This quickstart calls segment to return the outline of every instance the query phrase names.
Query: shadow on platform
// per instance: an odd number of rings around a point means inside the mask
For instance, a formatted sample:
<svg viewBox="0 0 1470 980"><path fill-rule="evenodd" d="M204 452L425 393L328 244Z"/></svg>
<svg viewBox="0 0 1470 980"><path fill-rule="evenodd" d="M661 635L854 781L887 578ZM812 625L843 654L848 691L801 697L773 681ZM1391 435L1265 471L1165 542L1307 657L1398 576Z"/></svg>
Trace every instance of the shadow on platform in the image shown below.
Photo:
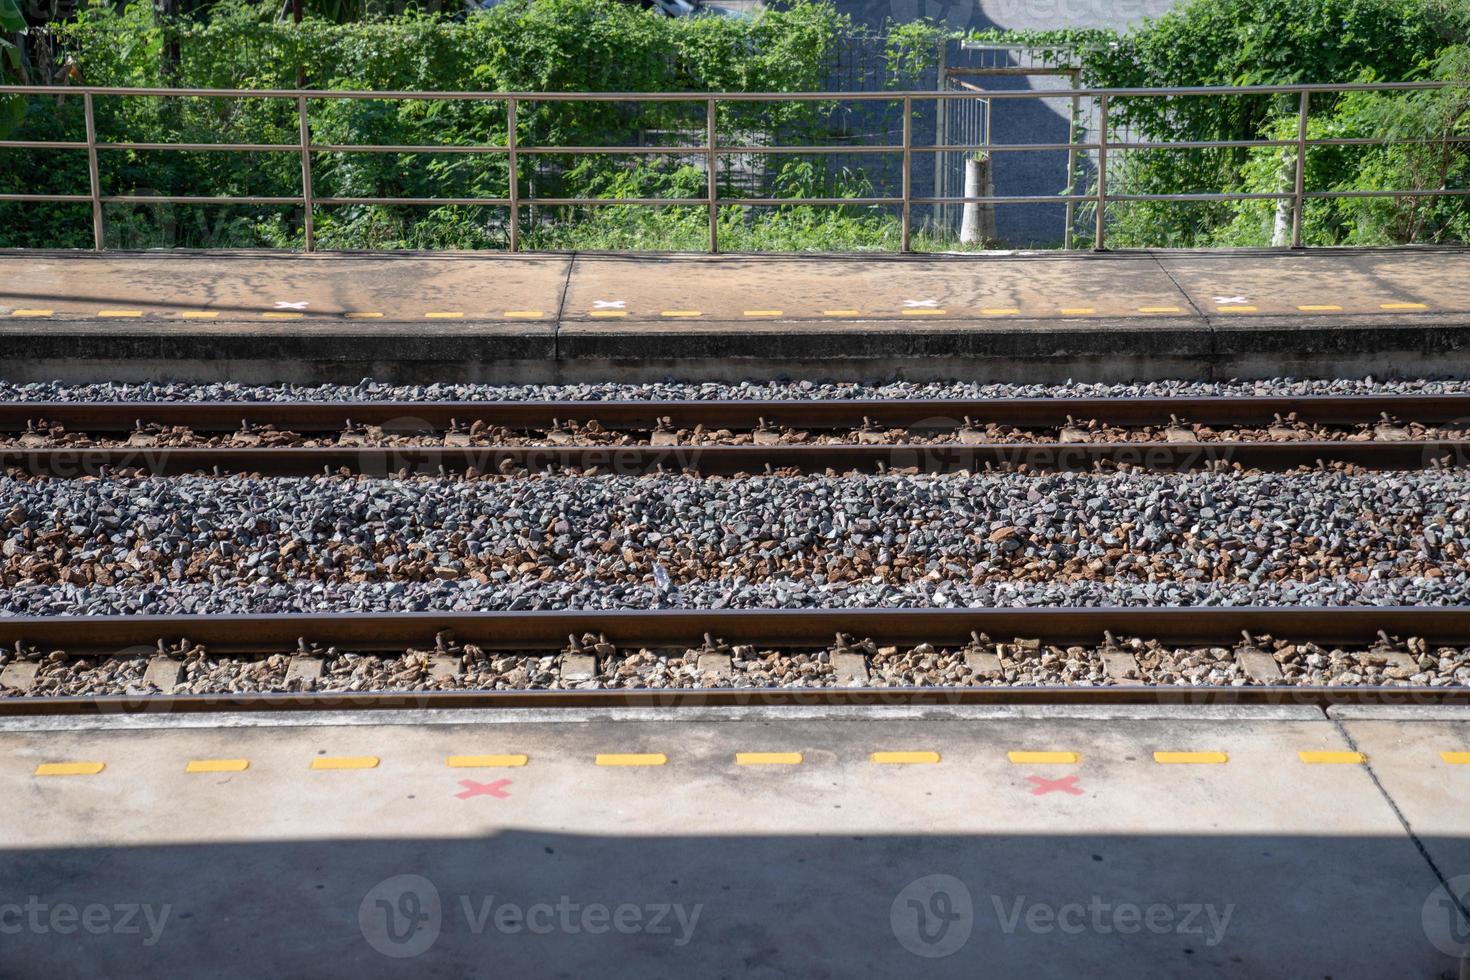
<svg viewBox="0 0 1470 980"><path fill-rule="evenodd" d="M958 976L1400 977L1454 977L1454 944L1470 945L1470 929L1408 837L1204 836L945 836L597 837L514 831L473 839L380 839L21 850L0 852L0 974L7 976L419 976L840 977Z"/></svg>

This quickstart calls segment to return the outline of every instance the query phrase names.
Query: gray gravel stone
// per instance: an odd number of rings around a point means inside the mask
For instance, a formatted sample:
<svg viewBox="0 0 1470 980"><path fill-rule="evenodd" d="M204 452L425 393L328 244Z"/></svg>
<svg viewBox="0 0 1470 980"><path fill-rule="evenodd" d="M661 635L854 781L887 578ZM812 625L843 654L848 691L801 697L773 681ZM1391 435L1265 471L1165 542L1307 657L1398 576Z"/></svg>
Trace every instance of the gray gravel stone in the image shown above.
<svg viewBox="0 0 1470 980"><path fill-rule="evenodd" d="M1058 385L899 382L858 384L804 381L725 383L686 383L534 385L506 386L475 384L390 385L365 379L356 385L299 385L265 386L224 383L65 384L58 382L17 384L0 382L0 401L313 401L380 401L458 400L479 401L568 400L587 401L632 400L819 400L889 398L960 398L1200 396L1367 394L1445 394L1470 392L1470 380L1295 379L1290 377L1252 381L1209 382L1168 380L1129 384L1073 383Z"/></svg>
<svg viewBox="0 0 1470 980"><path fill-rule="evenodd" d="M67 480L1 478L0 615L385 609L708 608L1025 605L1456 604L1470 599L1470 470L1402 472L868 475L701 479L682 475L383 480L338 476L307 478L198 477Z"/></svg>

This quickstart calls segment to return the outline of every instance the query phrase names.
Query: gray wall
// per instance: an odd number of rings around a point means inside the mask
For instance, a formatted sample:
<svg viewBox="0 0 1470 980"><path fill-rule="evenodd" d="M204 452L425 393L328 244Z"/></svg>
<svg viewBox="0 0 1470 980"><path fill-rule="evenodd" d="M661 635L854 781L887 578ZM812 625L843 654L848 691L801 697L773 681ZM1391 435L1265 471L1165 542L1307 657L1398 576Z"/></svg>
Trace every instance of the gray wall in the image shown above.
<svg viewBox="0 0 1470 980"><path fill-rule="evenodd" d="M1148 17L1157 17L1177 4L1174 0L836 0L838 8L859 23L879 31L887 21L908 22L925 16L942 22L955 31L996 29L1029 30L1076 28L1126 28ZM997 100L992 107L990 140L991 144L1066 143L1068 138L1069 100ZM1066 152L1015 152L995 154L993 166L994 192L1000 196L1039 196L1063 193L1067 181ZM1059 205L998 205L995 229L1003 247L1048 247L1062 244L1066 209ZM966 81L993 90L1065 90L1072 84L1066 76L1041 75L968 77ZM966 51L951 43L945 55L950 67L977 67L1018 63L991 52ZM914 191L919 196L933 194L935 179L932 164L921 156L915 158ZM960 165L960 154L945 154L945 165L951 176L944 196L958 196L962 189L955 175ZM935 135L933 121L916 123L915 142ZM1084 160L1075 191L1085 191L1092 172L1090 161ZM885 182L892 181L891 162L872 160L872 164ZM931 72L921 87L938 88L938 79ZM929 209L916 209L916 223L930 217ZM957 208L949 208L947 216L957 231ZM960 143L962 134L952 131L945 143ZM1088 133L1079 133L1079 142L1090 138Z"/></svg>

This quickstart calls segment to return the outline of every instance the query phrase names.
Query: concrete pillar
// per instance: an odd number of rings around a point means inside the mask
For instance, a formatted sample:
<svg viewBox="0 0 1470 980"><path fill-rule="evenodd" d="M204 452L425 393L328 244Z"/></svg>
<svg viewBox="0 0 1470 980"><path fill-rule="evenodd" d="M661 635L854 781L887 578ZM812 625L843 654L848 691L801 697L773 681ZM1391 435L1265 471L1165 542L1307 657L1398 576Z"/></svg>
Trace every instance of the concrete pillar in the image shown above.
<svg viewBox="0 0 1470 980"><path fill-rule="evenodd" d="M976 202L968 202L963 205L960 239L961 244L979 244L996 241L994 205ZM986 153L980 153L966 158L965 165L964 198L993 196L993 183L990 156Z"/></svg>
<svg viewBox="0 0 1470 980"><path fill-rule="evenodd" d="M1293 200L1289 198L1276 199L1271 241L1271 246L1284 247L1292 244L1292 222ZM1294 190L1295 172L1295 152L1289 150L1283 153L1284 157L1280 183L1284 192L1290 193Z"/></svg>

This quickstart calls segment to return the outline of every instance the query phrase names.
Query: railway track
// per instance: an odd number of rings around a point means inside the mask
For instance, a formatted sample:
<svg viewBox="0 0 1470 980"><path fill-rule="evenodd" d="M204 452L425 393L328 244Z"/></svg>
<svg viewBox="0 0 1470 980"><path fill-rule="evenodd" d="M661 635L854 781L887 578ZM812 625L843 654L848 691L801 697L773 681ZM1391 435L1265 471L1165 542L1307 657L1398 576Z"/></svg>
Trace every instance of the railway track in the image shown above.
<svg viewBox="0 0 1470 980"><path fill-rule="evenodd" d="M287 476L343 471L370 475L557 471L637 473L671 470L717 474L895 469L940 472L986 468L1083 469L1105 464L1175 470L1217 465L1276 470L1339 462L1371 468L1414 468L1470 461L1470 395L1340 396L1098 399L552 402L432 402L0 403L0 466L17 473L66 477L129 469L156 475L202 472L242 472Z"/></svg>
<svg viewBox="0 0 1470 980"><path fill-rule="evenodd" d="M17 617L0 619L6 678L68 661L98 662L118 656L177 671L189 660L272 658L286 675L319 676L323 662L383 655L412 665L425 682L369 691L319 689L171 694L97 691L87 696L47 696L26 691L0 700L0 714L331 708L626 706L719 704L1006 703L1470 704L1470 680L1431 685L1404 682L1439 646L1470 671L1470 609L1459 607L1024 609L702 610L248 615L185 617ZM587 681L631 651L663 650L698 659L699 669L719 677L739 658L814 656L833 666L847 683L816 687L689 686L681 688L473 689L473 663L493 656L582 658ZM895 687L864 686L850 674L910 647L915 655L949 658L977 679L992 678L998 683ZM1208 647L1240 677L1227 684L1149 684L1150 665L1163 657L1194 654ZM1007 671L1062 655L1096 662L1097 681L1080 685L1003 683ZM1306 650L1328 651L1366 675L1363 684L1315 683L1293 665Z"/></svg>

